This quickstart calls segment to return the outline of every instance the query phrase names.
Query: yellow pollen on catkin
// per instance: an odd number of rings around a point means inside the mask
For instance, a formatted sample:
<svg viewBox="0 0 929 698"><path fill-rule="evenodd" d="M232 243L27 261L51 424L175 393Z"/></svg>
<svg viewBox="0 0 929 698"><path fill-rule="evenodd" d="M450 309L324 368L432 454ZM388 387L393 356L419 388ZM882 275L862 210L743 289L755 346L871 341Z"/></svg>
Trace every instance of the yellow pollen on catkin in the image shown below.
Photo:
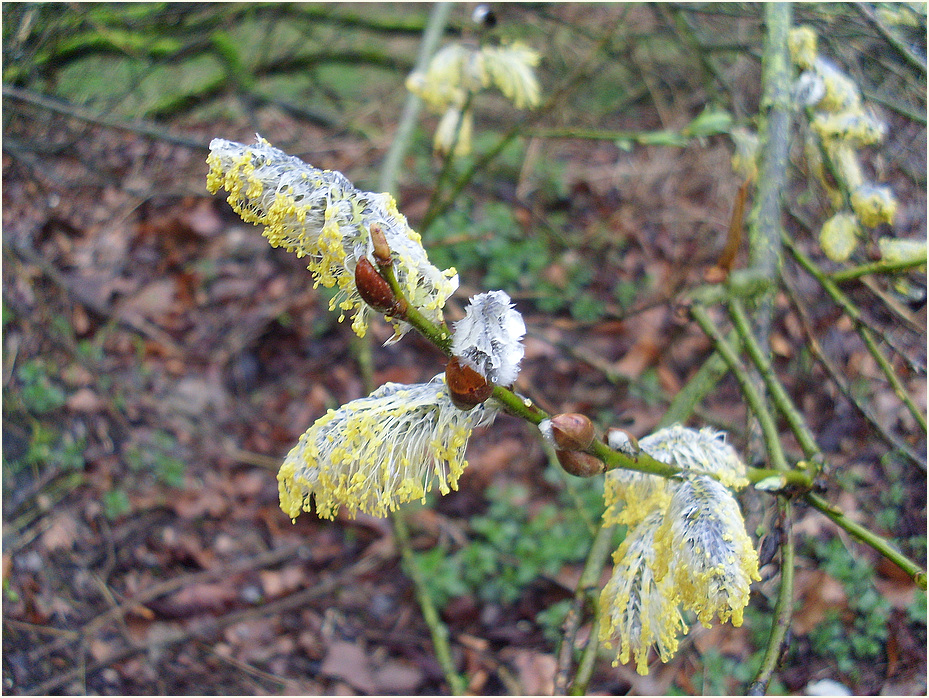
<svg viewBox="0 0 929 698"><path fill-rule="evenodd" d="M458 280L454 270L439 270L430 263L417 233L411 229L390 195L359 191L341 173L315 168L272 147L266 140L260 138L256 144L248 146L220 139L211 141L207 187L212 194L225 188L230 206L247 222L265 226L264 235L271 245L285 249L307 259L307 268L314 276L314 285L338 289L331 307L340 311L340 320L350 314L353 331L364 337L371 313L354 286L354 266L363 257L373 260L373 244L368 231L377 224L383 232L392 255L394 272L410 303L437 325L443 322L442 311L447 300L457 287ZM391 318L397 339L409 329L401 319Z"/></svg>
<svg viewBox="0 0 929 698"><path fill-rule="evenodd" d="M457 481L467 464L463 456L472 427L490 422L496 412L491 406L483 405L465 413L452 404L442 376L429 383L410 386L386 384L366 398L353 401L321 417L301 438L282 465L278 478L282 509L293 518L301 510L310 511L315 500L317 515L331 519L343 506L351 517L360 511L381 518L405 502L423 499L436 486L443 495L457 488Z"/></svg>

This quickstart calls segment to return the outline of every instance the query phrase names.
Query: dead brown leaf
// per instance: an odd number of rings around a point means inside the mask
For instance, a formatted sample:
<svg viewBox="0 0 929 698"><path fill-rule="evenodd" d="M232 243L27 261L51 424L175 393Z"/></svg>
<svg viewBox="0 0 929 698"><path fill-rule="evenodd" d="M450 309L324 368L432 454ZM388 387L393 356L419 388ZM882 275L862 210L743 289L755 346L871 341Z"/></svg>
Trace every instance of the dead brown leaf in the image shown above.
<svg viewBox="0 0 929 698"><path fill-rule="evenodd" d="M354 688L366 694L375 693L377 686L370 663L370 657L357 643L342 641L335 641L329 647L319 673L335 678L343 680Z"/></svg>
<svg viewBox="0 0 929 698"><path fill-rule="evenodd" d="M174 280L169 279L160 279L149 283L133 294L119 303L116 312L117 317L128 319L141 318L152 320L169 312L172 308L175 301L176 288Z"/></svg>
<svg viewBox="0 0 929 698"><path fill-rule="evenodd" d="M373 674L374 682L376 686L376 692L395 695L412 695L422 682L424 678L424 674L422 670L408 662L397 660L387 660L384 664L376 669Z"/></svg>
<svg viewBox="0 0 929 698"><path fill-rule="evenodd" d="M532 650L508 647L501 651L501 657L513 665L520 683L526 695L554 695L554 679L557 668L557 662L553 655Z"/></svg>
<svg viewBox="0 0 929 698"><path fill-rule="evenodd" d="M291 565L279 570L260 570L259 575L265 598L276 598L288 592L298 589L307 584L307 574L302 565Z"/></svg>
<svg viewBox="0 0 929 698"><path fill-rule="evenodd" d="M105 407L105 402L90 388L85 387L79 389L68 398L66 402L66 406L73 411L81 413L92 413L97 412Z"/></svg>
<svg viewBox="0 0 929 698"><path fill-rule="evenodd" d="M55 514L51 524L42 535L42 544L49 551L65 549L71 549L74 545L78 530L78 526L77 522L69 512L62 512L59 514Z"/></svg>
<svg viewBox="0 0 929 698"><path fill-rule="evenodd" d="M238 590L230 583L231 579L218 583L205 583L195 584L185 587L170 595L149 603L148 606L163 618L185 618L205 613L221 613L229 610L232 605L238 600Z"/></svg>
<svg viewBox="0 0 929 698"><path fill-rule="evenodd" d="M848 609L847 598L843 585L823 571L816 569L797 570L795 584L796 596L800 601L799 606L794 614L791 629L796 635L806 635L822 621L828 609Z"/></svg>

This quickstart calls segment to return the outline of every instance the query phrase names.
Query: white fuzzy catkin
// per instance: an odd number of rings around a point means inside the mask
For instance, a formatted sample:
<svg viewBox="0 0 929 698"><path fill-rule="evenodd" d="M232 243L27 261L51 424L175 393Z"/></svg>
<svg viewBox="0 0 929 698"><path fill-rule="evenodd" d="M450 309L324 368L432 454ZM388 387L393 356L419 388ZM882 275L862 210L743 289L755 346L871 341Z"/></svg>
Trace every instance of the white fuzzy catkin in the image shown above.
<svg viewBox="0 0 929 698"><path fill-rule="evenodd" d="M435 484L443 495L456 488L458 480L467 463L464 456L472 428L492 423L497 412L493 405L486 403L466 412L454 407L443 376L439 375L428 383L409 385L387 383L366 397L351 401L336 410L330 410L313 424L287 456L278 475L281 508L293 519L302 511L310 511L315 498L317 515L332 519L343 506L353 518L359 511L382 518L406 501L422 500Z"/></svg>
<svg viewBox="0 0 929 698"><path fill-rule="evenodd" d="M822 226L819 237L821 248L829 259L838 262L843 262L849 259L857 246L862 232L860 227L858 218L850 212L844 211L831 216Z"/></svg>
<svg viewBox="0 0 929 698"><path fill-rule="evenodd" d="M464 318L455 324L452 346L453 353L467 365L479 373L492 384L509 385L515 381L519 371L519 364L524 354L524 348L521 341L525 333L525 325L520 313L514 309L507 294L502 291L493 291L476 295L471 299Z"/></svg>
<svg viewBox="0 0 929 698"><path fill-rule="evenodd" d="M731 621L736 628L742 624L744 609L748 602L752 580L759 581L758 556L746 531L744 521L736 501L729 490L709 476L685 474L681 480L670 483L671 498L662 523L654 536L656 552L653 569L656 579L663 580L666 574L670 575L685 609L694 611L702 624L709 627L714 614L723 622Z"/></svg>
<svg viewBox="0 0 929 698"><path fill-rule="evenodd" d="M738 489L747 487L746 467L732 446L726 442L726 434L708 427L697 430L678 425L674 425L639 439L639 449L657 460L691 472L711 474L727 487ZM669 481L656 475L618 468L608 472L605 481L604 498L606 506L604 521L609 524L618 523L633 525L654 511L667 505L670 496ZM608 435L610 448L624 450L619 430L611 430Z"/></svg>
<svg viewBox="0 0 929 698"><path fill-rule="evenodd" d="M356 291L354 273L356 263L364 257L373 262L373 243L370 233L372 226L379 226L390 248L396 277L408 301L433 322L440 323L445 302L459 285L455 269L441 271L430 263L418 233L412 230L391 196L359 190L341 173L316 168L276 148L259 136L255 144L246 145L217 138L210 143L208 189L212 194L222 188L228 192L228 203L246 222L265 225L264 235L274 247L282 247L306 259L317 284L338 289L330 304L330 309L352 314L352 328L360 337L365 334L369 309ZM394 319L397 339L409 328L405 323Z"/></svg>
<svg viewBox="0 0 929 698"><path fill-rule="evenodd" d="M649 651L654 646L663 662L668 662L678 650L679 636L689 630L678 607L678 598L671 574L656 580L654 569L656 544L655 535L663 523L662 512L655 512L629 531L624 541L613 556L614 565L611 577L601 592L600 601L601 612L599 633L600 639L608 649L615 648L617 653L613 664L626 663L633 657L638 674L648 674Z"/></svg>

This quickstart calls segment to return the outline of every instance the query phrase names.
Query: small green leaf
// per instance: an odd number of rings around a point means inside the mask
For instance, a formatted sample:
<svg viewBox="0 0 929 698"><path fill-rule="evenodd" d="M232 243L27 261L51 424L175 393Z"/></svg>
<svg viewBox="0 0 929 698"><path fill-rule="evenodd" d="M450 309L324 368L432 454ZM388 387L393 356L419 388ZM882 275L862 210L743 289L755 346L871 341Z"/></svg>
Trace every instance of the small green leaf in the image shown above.
<svg viewBox="0 0 929 698"><path fill-rule="evenodd" d="M104 513L110 520L114 520L128 513L131 508L131 504L125 491L119 489L115 489L104 493L103 498Z"/></svg>
<svg viewBox="0 0 929 698"><path fill-rule="evenodd" d="M784 475L778 474L763 479L755 484L755 488L762 491L770 491L772 492L782 490L787 484L786 478Z"/></svg>
<svg viewBox="0 0 929 698"><path fill-rule="evenodd" d="M689 137L703 137L728 133L732 125L733 121L732 115L728 112L724 110L716 110L708 107L682 130L682 134Z"/></svg>
<svg viewBox="0 0 929 698"><path fill-rule="evenodd" d="M669 146L680 147L685 146L688 142L688 138L681 133L667 130L648 132L641 134L637 139L640 145L646 145Z"/></svg>

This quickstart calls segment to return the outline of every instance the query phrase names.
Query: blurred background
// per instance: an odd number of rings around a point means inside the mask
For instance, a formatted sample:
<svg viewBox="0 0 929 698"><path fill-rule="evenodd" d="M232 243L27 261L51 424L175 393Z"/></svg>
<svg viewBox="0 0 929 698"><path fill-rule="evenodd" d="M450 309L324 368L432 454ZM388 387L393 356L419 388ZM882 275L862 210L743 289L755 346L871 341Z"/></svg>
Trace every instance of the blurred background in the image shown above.
<svg viewBox="0 0 929 698"><path fill-rule="evenodd" d="M3 692L10 694L438 694L448 690L388 524L369 517L323 521L304 513L293 525L278 507L276 470L293 443L325 410L366 394L357 343L298 259L272 247L205 188L207 145L214 136L249 143L257 134L317 167L340 170L361 189L377 191L381 162L393 141L431 5L419 4L4 3L3 12ZM674 304L719 258L741 179L732 170L731 126L749 126L758 109L763 25L760 4L492 4L494 23L473 21L474 3L454 4L441 42L520 40L541 53L542 108L523 113L491 90L476 97L473 155L451 164L444 179L475 171L454 200L433 196L444 165L431 151L438 116L421 111L394 195L438 267L456 266L463 282L446 313L458 319L469 295L494 288L509 292L529 327L519 388L551 411L579 411L638 436L651 432L712 347ZM574 479L553 466L534 429L506 416L474 436L459 492L409 509L413 546L450 633L454 657L478 694L551 692L559 631L602 509L602 482ZM849 320L808 277L791 268L798 295L778 295L771 338L775 367L835 468L827 497L926 564L925 437L874 365ZM900 571L844 535L815 512L800 512L796 612L792 643L772 691L798 693L817 679L832 678L859 694L926 694L926 599ZM926 238L926 5L895 5L907 21L895 22L882 4L798 4L794 17L820 32L820 50L856 80L869 106L890 126L887 140L863 156L868 176L891 186L900 203L893 235ZM751 679L767 634L777 587L770 569L755 589L744 627L694 628L674 662L642 677L601 657L591 693L732 694ZM895 370L925 415L925 270L902 289L880 278L844 287L892 352ZM373 382L427 380L443 369L440 354L417 336L382 348L392 329L374 320ZM829 205L796 151L791 152L789 233L829 270L815 237ZM692 423L723 428L747 455L748 429L736 382L728 375L697 409ZM822 368L821 353L844 375L852 394L879 414L881 428L923 458L921 466L886 445ZM770 499L747 494L743 502L752 535L771 529ZM869 238L859 261L877 253Z"/></svg>

